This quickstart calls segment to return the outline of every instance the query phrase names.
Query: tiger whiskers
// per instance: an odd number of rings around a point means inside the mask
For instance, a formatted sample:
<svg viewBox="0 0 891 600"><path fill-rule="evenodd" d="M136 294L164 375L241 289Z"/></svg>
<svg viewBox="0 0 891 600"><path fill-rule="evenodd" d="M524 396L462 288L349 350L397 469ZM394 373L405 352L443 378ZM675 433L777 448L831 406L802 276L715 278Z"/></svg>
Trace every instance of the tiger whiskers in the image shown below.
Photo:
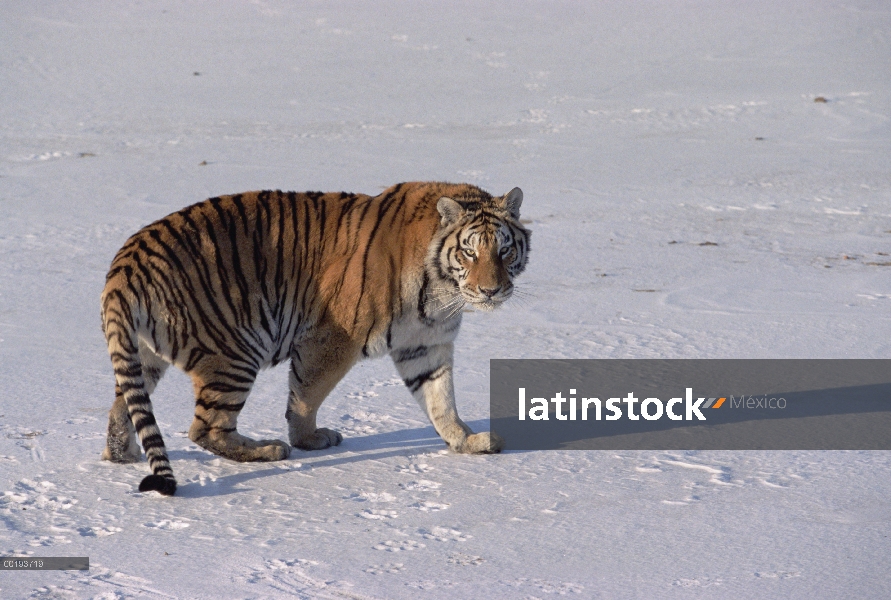
<svg viewBox="0 0 891 600"><path fill-rule="evenodd" d="M459 290L448 286L439 286L429 288L425 296L424 305L425 312L447 312L445 319L450 318L457 314L464 307L467 302Z"/></svg>
<svg viewBox="0 0 891 600"><path fill-rule="evenodd" d="M514 301L521 306L525 307L529 306L530 302L538 296L534 291L530 291L527 287L520 288L515 285L510 299Z"/></svg>
<svg viewBox="0 0 891 600"><path fill-rule="evenodd" d="M467 303L465 299L460 294L449 303L454 305L451 309L446 318L451 318L459 313ZM446 307L449 305L447 303Z"/></svg>

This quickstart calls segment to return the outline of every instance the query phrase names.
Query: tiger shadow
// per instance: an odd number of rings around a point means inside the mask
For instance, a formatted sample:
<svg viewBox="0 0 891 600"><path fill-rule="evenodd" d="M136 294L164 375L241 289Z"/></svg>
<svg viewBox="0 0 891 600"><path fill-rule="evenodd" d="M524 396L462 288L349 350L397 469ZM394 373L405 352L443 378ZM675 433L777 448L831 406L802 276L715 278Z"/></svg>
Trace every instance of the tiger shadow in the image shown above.
<svg viewBox="0 0 891 600"><path fill-rule="evenodd" d="M444 449L442 441L432 426L428 426L362 436L348 437L338 446L316 451L292 450L290 457L271 466L248 472L230 474L218 478L211 483L201 484L195 481L182 481L175 494L180 498L197 498L223 496L254 491L252 487L243 487L248 481L267 477L282 476L295 471L305 471L318 468L339 466L369 460L377 460L394 457L406 457L426 452L438 452ZM168 453L172 460L186 459L206 465L220 458L203 450L175 450ZM474 431L486 431L489 424L488 419L468 423ZM288 467L294 463L300 463L300 466Z"/></svg>

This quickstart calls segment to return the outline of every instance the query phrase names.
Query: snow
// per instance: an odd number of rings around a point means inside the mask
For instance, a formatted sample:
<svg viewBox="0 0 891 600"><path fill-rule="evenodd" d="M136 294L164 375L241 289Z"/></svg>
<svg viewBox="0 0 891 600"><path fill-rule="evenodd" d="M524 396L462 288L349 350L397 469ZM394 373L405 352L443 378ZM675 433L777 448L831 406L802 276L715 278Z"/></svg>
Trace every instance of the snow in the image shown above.
<svg viewBox="0 0 891 600"><path fill-rule="evenodd" d="M1 555L90 556L90 572L4 572L0 578L2 598L421 598L470 597L525 598L878 598L891 596L891 455L886 452L511 452L495 456L459 456L446 451L387 361L361 362L330 396L319 419L345 433L343 446L271 464L237 464L200 451L185 435L193 412L188 378L170 370L152 398L181 488L173 499L134 491L148 467L99 461L114 383L99 325L98 298L111 257L129 235L156 218L212 195L266 188L376 192L403 179L469 181L498 194L520 185L534 249L515 298L494 314L467 314L457 346L456 387L460 412L475 430L487 430L489 358L887 358L891 349L891 170L891 9L882 1L477 3L322 2L33 2L0 3L0 551ZM285 371L263 373L240 419L247 435L284 438Z"/></svg>

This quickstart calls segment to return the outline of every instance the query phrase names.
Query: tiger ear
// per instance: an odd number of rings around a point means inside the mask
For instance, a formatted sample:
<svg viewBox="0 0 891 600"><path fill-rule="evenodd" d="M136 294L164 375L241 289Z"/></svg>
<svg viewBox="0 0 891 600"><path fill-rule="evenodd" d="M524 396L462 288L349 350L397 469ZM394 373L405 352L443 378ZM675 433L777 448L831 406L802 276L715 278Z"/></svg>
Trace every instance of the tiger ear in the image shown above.
<svg viewBox="0 0 891 600"><path fill-rule="evenodd" d="M463 212L463 207L456 201L448 197L441 197L437 203L437 209L441 217L441 224L446 225L456 222Z"/></svg>
<svg viewBox="0 0 891 600"><path fill-rule="evenodd" d="M509 211L512 218L518 221L520 214L520 208L523 198L523 192L519 187L515 187L502 198L500 200L498 204L504 209Z"/></svg>

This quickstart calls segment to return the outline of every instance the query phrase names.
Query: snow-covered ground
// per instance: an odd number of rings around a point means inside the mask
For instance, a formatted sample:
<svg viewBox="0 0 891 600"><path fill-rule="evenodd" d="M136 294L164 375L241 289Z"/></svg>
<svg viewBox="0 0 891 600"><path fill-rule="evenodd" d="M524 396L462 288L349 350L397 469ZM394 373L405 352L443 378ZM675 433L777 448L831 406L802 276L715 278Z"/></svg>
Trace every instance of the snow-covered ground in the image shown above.
<svg viewBox="0 0 891 600"><path fill-rule="evenodd" d="M516 452L484 457L448 453L386 360L360 364L333 393L319 419L345 433L343 446L273 464L236 464L201 451L185 437L193 409L188 378L170 371L152 399L182 488L173 499L134 491L148 465L115 465L99 460L114 383L99 325L98 298L111 257L129 235L156 218L208 196L263 188L377 191L398 181L424 179L474 182L497 194L521 186L534 249L517 298L494 314L468 314L456 348L458 408L475 429L487 429L489 358L890 358L891 338L891 7L885 0L776 1L442 2L62 2L11 0L0 9L0 555L90 556L90 572L1 572L2 598L549 598L886 598L891 596L891 454L884 452ZM281 368L263 374L238 423L248 435L285 438L286 372Z"/></svg>

